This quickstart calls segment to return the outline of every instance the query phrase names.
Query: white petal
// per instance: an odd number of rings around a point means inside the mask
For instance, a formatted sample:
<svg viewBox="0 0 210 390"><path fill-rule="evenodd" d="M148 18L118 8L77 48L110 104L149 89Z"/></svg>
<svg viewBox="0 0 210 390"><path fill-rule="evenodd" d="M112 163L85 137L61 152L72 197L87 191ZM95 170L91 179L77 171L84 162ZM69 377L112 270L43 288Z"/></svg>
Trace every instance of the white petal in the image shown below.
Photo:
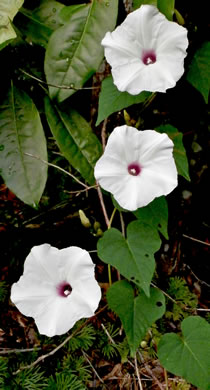
<svg viewBox="0 0 210 390"><path fill-rule="evenodd" d="M78 310L78 306L76 301L72 300L71 302L67 302L67 298L58 298L58 296L55 300L50 302L50 304L43 306L43 310L38 313L35 318L35 322L38 328L40 334L47 335L45 336L51 337L63 334L73 327L77 320L81 319L83 316L83 311L82 313Z"/></svg>
<svg viewBox="0 0 210 390"><path fill-rule="evenodd" d="M49 300L56 298L56 291L53 285L47 281L39 280L38 275L36 275L36 271L35 270L33 274L29 273L25 274L20 278L18 282L13 284L11 290L11 300L24 315L34 317L35 314L41 310L44 305L45 307Z"/></svg>
<svg viewBox="0 0 210 390"><path fill-rule="evenodd" d="M177 24L178 23L171 22L166 19L165 18L165 22L161 24L159 32L157 36L156 47L157 56L158 55L163 54L167 55L167 54L174 58L176 60L178 56L178 58L182 58L186 56L186 50L188 46L187 31L185 28Z"/></svg>
<svg viewBox="0 0 210 390"><path fill-rule="evenodd" d="M169 88L174 87L176 83L182 75L184 71L184 59L186 55L186 49L188 45L187 34L187 30L176 23L168 21L165 16L160 13L155 6L147 5L142 5L139 9L129 14L123 23L119 26L112 33L108 32L102 41L105 51L105 57L112 67L111 71L113 76L114 83L120 91L126 91L131 94L136 95L143 91L160 92L164 92ZM142 58L145 51L152 51L156 56L156 62L147 65L143 62Z"/></svg>
<svg viewBox="0 0 210 390"><path fill-rule="evenodd" d="M106 147L106 154L115 159L120 161L123 165L131 162L138 159L139 155L139 151L143 144L141 138L144 133L131 126L124 125L122 126L116 127L109 137Z"/></svg>
<svg viewBox="0 0 210 390"><path fill-rule="evenodd" d="M115 182L115 190L113 193L114 197L121 207L127 210L133 211L140 207L139 205L138 186L138 182L137 177L134 177L130 175L127 175L125 179L120 183L116 183L116 179ZM110 181L111 183L111 179L110 177Z"/></svg>
<svg viewBox="0 0 210 390"><path fill-rule="evenodd" d="M34 318L40 332L49 336L59 335L64 333L70 329L78 319L92 316L98 305L101 298L101 291L94 274L94 265L88 252L78 247L71 247L60 250L47 244L32 248L29 255L26 259L24 267L24 274L20 278L18 282L13 284L11 291L11 299L18 308L23 314ZM70 284L72 291L67 297L59 296L57 288L62 281Z"/></svg>
<svg viewBox="0 0 210 390"><path fill-rule="evenodd" d="M156 158L171 158L174 144L173 143L166 133L161 134L156 131L152 130L145 130L143 131L138 131L139 135L139 139L141 143L141 147L139 147L139 162L144 166L149 163L152 162Z"/></svg>
<svg viewBox="0 0 210 390"><path fill-rule="evenodd" d="M155 49L156 42L159 31L162 24L166 19L164 15L160 13L156 7L149 5L143 5L138 9L130 13L122 24L127 31L134 32L135 38L144 49Z"/></svg>
<svg viewBox="0 0 210 390"><path fill-rule="evenodd" d="M147 75L148 71L147 67L142 63L140 59L137 61L128 63L124 65L119 65L112 68L113 81L119 91L123 92L127 91L129 93L133 95L137 95L143 91L150 91L149 86L145 81L145 78L148 79ZM120 62L120 55L118 58L118 65Z"/></svg>
<svg viewBox="0 0 210 390"><path fill-rule="evenodd" d="M153 130L138 131L137 129L127 126L122 126L114 129L108 140L103 156L97 161L94 172L95 176L102 188L112 193L117 202L124 208L131 211L147 205L156 197L170 193L177 185L177 171L172 152L173 150L173 143L166 134L161 134ZM129 174L127 166L132 163L137 163L141 169L140 174L136 176Z"/></svg>
<svg viewBox="0 0 210 390"><path fill-rule="evenodd" d="M72 287L77 286L78 281L83 281L86 283L85 279L91 278L95 279L94 274L94 269L95 267L89 254L86 250L77 247L71 246L73 247L65 248L60 250L61 261L63 269L63 275L62 280L66 280Z"/></svg>
<svg viewBox="0 0 210 390"><path fill-rule="evenodd" d="M111 66L118 66L119 64L123 65L135 59L139 59L143 48L142 48L140 44L137 40L133 30L130 31L124 28L123 25L116 28L116 30L111 33L107 32L101 43L105 48L105 55L108 62L110 62Z"/></svg>
<svg viewBox="0 0 210 390"><path fill-rule="evenodd" d="M59 269L59 265L60 261L59 260L60 254L59 249L55 248L48 244L42 244L44 245L34 246L31 251L27 257L25 261L24 268L24 273L34 274L37 280L50 281L48 282L55 283L58 279Z"/></svg>
<svg viewBox="0 0 210 390"><path fill-rule="evenodd" d="M35 321L38 328L40 334L46 335L50 337L63 334L73 327L76 322L82 318L88 318L94 315L94 313L98 306L99 302L101 298L101 291L95 279L90 278L84 282L82 282L73 289L71 294L67 297L58 297L52 302L48 305L47 303L39 313L35 317Z"/></svg>

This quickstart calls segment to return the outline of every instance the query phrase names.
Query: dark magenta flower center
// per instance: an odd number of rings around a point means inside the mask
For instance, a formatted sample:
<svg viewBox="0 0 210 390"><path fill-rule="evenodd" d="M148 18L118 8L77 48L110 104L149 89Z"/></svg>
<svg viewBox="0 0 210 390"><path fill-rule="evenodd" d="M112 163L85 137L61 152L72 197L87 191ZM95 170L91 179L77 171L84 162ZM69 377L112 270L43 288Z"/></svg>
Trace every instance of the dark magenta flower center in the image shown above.
<svg viewBox="0 0 210 390"><path fill-rule="evenodd" d="M68 283L64 281L65 282L62 282L56 287L58 295L62 297L67 297L71 294L72 288L69 283Z"/></svg>
<svg viewBox="0 0 210 390"><path fill-rule="evenodd" d="M137 163L132 163L128 165L128 172L130 175L137 176L140 174L141 170L141 168L139 164Z"/></svg>
<svg viewBox="0 0 210 390"><path fill-rule="evenodd" d="M144 51L143 55L142 56L142 60L145 65L149 65L155 63L156 61L156 55L154 51L152 50L148 51Z"/></svg>

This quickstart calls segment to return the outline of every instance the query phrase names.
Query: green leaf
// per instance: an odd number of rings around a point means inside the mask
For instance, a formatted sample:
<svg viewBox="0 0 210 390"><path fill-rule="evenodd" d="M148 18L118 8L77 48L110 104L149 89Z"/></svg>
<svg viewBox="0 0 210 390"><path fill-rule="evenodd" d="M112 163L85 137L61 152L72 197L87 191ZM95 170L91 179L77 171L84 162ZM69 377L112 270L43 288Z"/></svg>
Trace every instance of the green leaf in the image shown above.
<svg viewBox="0 0 210 390"><path fill-rule="evenodd" d="M38 111L29 96L25 93L17 89L12 85L7 96L0 107L0 164L1 174L7 186L12 191L24 202L29 205L36 207L43 192L47 178L47 165L40 161L40 159L47 160L47 156L46 141L43 130ZM30 156L26 155L26 152L39 158L38 159Z"/></svg>
<svg viewBox="0 0 210 390"><path fill-rule="evenodd" d="M135 10L141 6L143 4L147 4L157 6L157 0L133 0L133 9Z"/></svg>
<svg viewBox="0 0 210 390"><path fill-rule="evenodd" d="M150 226L143 222L139 221L134 221L129 224L127 228L127 240L123 237L119 230L112 228L106 231L101 239L99 239L97 247L98 251L98 255L102 261L113 266L118 269L121 274L129 280L130 280L143 290L147 296L149 296L150 290L150 283L154 272L155 266L154 253L160 248L161 242L159 235L155 226Z"/></svg>
<svg viewBox="0 0 210 390"><path fill-rule="evenodd" d="M96 72L103 58L104 53L101 41L107 31L113 30L116 22L118 7L118 0L93 0L90 4L74 13L70 18L68 23L61 27L53 33L49 41L46 53L45 62L45 71L48 84L71 86L72 83L75 88L81 88L84 83ZM60 103L71 95L76 91L73 89L60 89L52 87L49 89L51 98L56 98Z"/></svg>
<svg viewBox="0 0 210 390"><path fill-rule="evenodd" d="M97 126L106 118L113 113L129 106L135 104L141 103L148 98L152 94L149 92L143 92L136 96L131 95L127 92L120 92L117 88L113 83L112 75L103 80L102 84L102 88L99 97L99 101L98 116L97 120L96 125Z"/></svg>
<svg viewBox="0 0 210 390"><path fill-rule="evenodd" d="M68 109L68 112L62 110L55 105L47 98L45 100L45 111L48 123L52 133L63 155L70 163L83 177L89 184L93 185L95 182L93 170L96 162L102 153L102 148L101 144L89 125L83 117L76 111L71 108Z"/></svg>
<svg viewBox="0 0 210 390"><path fill-rule="evenodd" d="M190 181L189 171L188 160L186 154L185 148L184 148L182 140L183 136L176 128L170 125L163 125L155 129L161 133L167 133L169 137L170 137L174 144L174 148L173 153L177 168L179 175L183 176L186 180Z"/></svg>
<svg viewBox="0 0 210 390"><path fill-rule="evenodd" d="M210 70L209 66L210 58L210 42L205 42L200 49L196 52L189 68L189 70L186 77L188 81L189 82L202 94L206 103L208 103L208 98L210 86Z"/></svg>
<svg viewBox="0 0 210 390"><path fill-rule="evenodd" d="M68 23L70 18L73 14L73 13L77 12L82 9L86 7L86 4L79 4L75 5L72 5L63 7L59 15L63 22L64 23Z"/></svg>
<svg viewBox="0 0 210 390"><path fill-rule="evenodd" d="M24 2L24 0L7 0L5 1L1 1L0 4L0 50L6 46L8 44L15 38L16 38L16 34L12 26L11 22Z"/></svg>
<svg viewBox="0 0 210 390"><path fill-rule="evenodd" d="M175 4L175 0L157 0L157 8L158 8L160 12L164 14L168 20L172 21L173 20L174 8Z"/></svg>
<svg viewBox="0 0 210 390"><path fill-rule="evenodd" d="M107 299L109 307L119 316L123 325L131 352L133 358L138 347L149 327L158 319L162 317L165 311L165 299L161 291L151 288L149 299L142 290L136 298L135 295L134 290L130 284L125 280L114 283L107 292Z"/></svg>
<svg viewBox="0 0 210 390"><path fill-rule="evenodd" d="M16 20L16 24L20 31L25 35L28 42L32 42L41 46L46 47L51 34L59 27L63 24L62 19L59 15L61 10L66 7L62 4L53 0L42 0L39 6L33 10L29 10L25 8L21 8L20 12Z"/></svg>
<svg viewBox="0 0 210 390"><path fill-rule="evenodd" d="M185 379L202 390L210 390L210 384L210 325L202 317L193 317L191 316L182 321L181 328L183 333L182 337L173 333L169 333L162 336L158 346L158 356L162 365L169 371L176 375L182 376Z"/></svg>
<svg viewBox="0 0 210 390"><path fill-rule="evenodd" d="M145 207L139 208L136 212L135 210L134 214L137 218L143 222L145 222L149 225L154 226L161 232L166 239L168 239L168 207L166 199L163 195L161 197L154 199L150 204Z"/></svg>

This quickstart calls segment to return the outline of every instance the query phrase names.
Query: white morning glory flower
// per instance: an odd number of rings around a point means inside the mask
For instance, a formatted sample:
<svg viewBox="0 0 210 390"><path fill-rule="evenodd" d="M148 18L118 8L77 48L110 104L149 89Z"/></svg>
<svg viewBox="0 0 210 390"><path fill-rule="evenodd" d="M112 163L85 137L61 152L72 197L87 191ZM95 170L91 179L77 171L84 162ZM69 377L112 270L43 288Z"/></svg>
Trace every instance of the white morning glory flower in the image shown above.
<svg viewBox="0 0 210 390"><path fill-rule="evenodd" d="M47 244L33 247L25 260L24 271L18 282L13 284L11 291L11 300L24 315L33 317L40 333L50 337L66 333L79 319L93 316L101 298L101 291L94 275L94 265L88 252L78 247L70 247L60 250Z"/></svg>
<svg viewBox="0 0 210 390"><path fill-rule="evenodd" d="M95 168L94 172L96 180L98 181L102 188L112 193L114 197L121 207L128 210L133 211L140 207L143 207L150 203L154 198L170 193L177 185L177 171L173 156L173 143L170 139L167 134L161 134L153 130L139 131L135 128L125 125L115 128L109 137L104 153L97 162Z"/></svg>
<svg viewBox="0 0 210 390"><path fill-rule="evenodd" d="M107 32L101 43L105 49L105 57L112 68L111 70L114 82L119 91L126 91L133 95L136 95L143 91L158 92L164 92L169 88L173 88L184 72L184 59L186 56L186 50L188 46L187 30L183 27L174 22L168 21L164 15L160 13L155 6L147 5L143 5L138 9L129 14L121 25L116 28L113 32Z"/></svg>

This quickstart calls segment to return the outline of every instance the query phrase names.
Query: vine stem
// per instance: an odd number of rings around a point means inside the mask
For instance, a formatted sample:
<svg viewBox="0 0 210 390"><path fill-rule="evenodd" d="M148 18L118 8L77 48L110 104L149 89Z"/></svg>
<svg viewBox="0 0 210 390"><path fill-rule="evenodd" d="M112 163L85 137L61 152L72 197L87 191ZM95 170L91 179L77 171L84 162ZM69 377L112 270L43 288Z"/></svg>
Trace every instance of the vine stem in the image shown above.
<svg viewBox="0 0 210 390"><path fill-rule="evenodd" d="M112 284L111 270L111 266L112 265L108 264L108 274L109 286L113 285ZM117 209L115 207L112 213L111 217L109 221L108 230L111 228L112 222Z"/></svg>
<svg viewBox="0 0 210 390"><path fill-rule="evenodd" d="M117 209L115 207L114 209L111 216L109 221L108 230L110 229L115 215Z"/></svg>
<svg viewBox="0 0 210 390"><path fill-rule="evenodd" d="M99 198L103 213L104 217L107 227L108 231L111 227L111 225L115 214L117 209L115 207L110 218L109 220L109 218L106 209L104 201L102 192L98 182L96 182L98 186L97 185L97 190ZM112 265L108 264L108 278L109 284L111 287L112 283L111 270L111 266Z"/></svg>
<svg viewBox="0 0 210 390"><path fill-rule="evenodd" d="M103 199L103 195L100 187L98 182L96 182L97 184L97 190L99 199L102 209L104 217L107 227L108 229L109 227L110 222L106 209L105 204Z"/></svg>
<svg viewBox="0 0 210 390"><path fill-rule="evenodd" d="M106 129L107 121L109 120L105 119L103 123L101 131L101 135L102 143L103 151L105 150L106 142Z"/></svg>

